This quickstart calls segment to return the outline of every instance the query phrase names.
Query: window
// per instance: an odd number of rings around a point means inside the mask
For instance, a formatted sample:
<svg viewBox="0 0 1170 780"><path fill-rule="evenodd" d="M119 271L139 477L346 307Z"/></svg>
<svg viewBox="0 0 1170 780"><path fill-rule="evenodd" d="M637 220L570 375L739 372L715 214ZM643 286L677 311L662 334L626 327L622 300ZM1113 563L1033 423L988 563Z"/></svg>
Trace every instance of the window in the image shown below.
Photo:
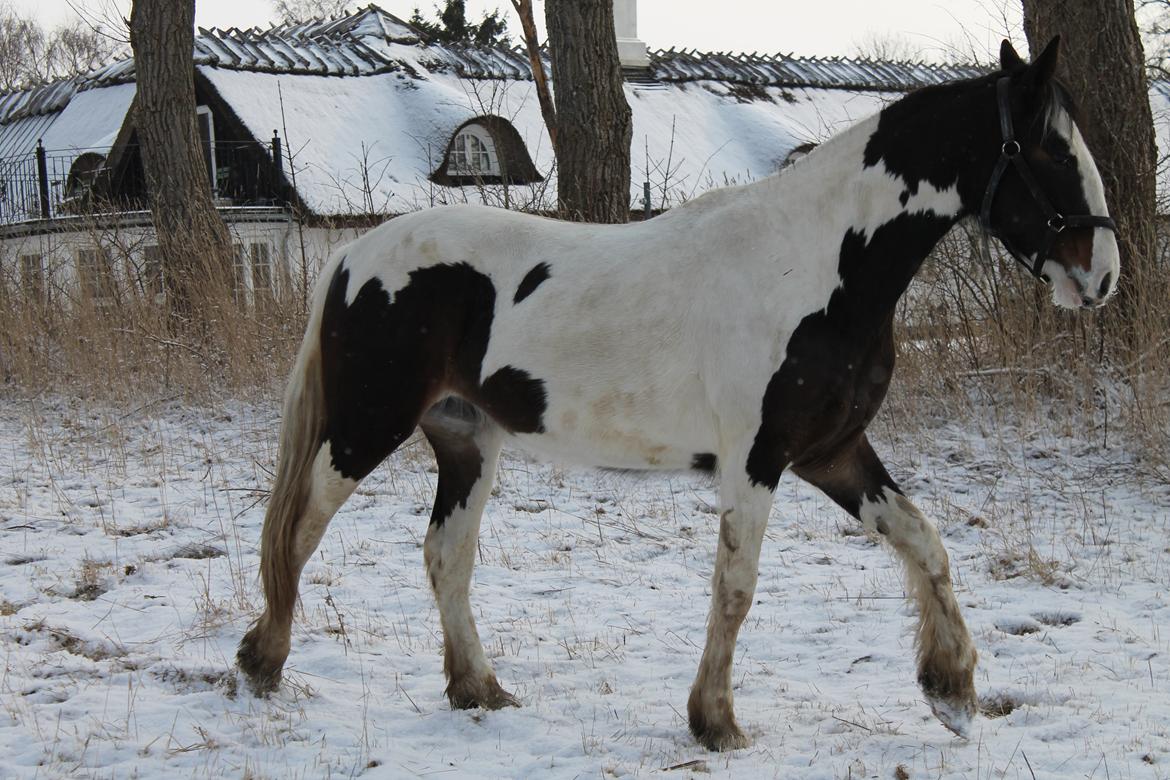
<svg viewBox="0 0 1170 780"><path fill-rule="evenodd" d="M41 255L21 255L20 260L21 287L27 301L31 302L43 300L45 288L43 259Z"/></svg>
<svg viewBox="0 0 1170 780"><path fill-rule="evenodd" d="M139 269L139 284L143 295L148 298L152 297L159 302L164 294L163 268L161 251L159 245L146 245L143 249L142 263Z"/></svg>
<svg viewBox="0 0 1170 780"><path fill-rule="evenodd" d="M257 300L261 298L271 299L274 293L272 266L270 248L267 243L253 243L250 247L251 258L252 286L254 296Z"/></svg>
<svg viewBox="0 0 1170 780"><path fill-rule="evenodd" d="M482 175L499 176L500 172L497 157L495 153L495 145L486 129L478 125L472 124L464 127L457 135L452 146L449 159L449 173L453 175Z"/></svg>
<svg viewBox="0 0 1170 780"><path fill-rule="evenodd" d="M109 253L103 248L80 248L77 253L78 277L83 296L95 301L103 301L113 298L116 291L112 265Z"/></svg>
<svg viewBox="0 0 1170 780"><path fill-rule="evenodd" d="M235 244L233 258L233 296L236 303L243 306L247 303L248 265L248 257L244 244Z"/></svg>
<svg viewBox="0 0 1170 780"><path fill-rule="evenodd" d="M233 295L237 304L244 305L272 299L274 292L272 255L269 244L261 242L234 245L233 274Z"/></svg>

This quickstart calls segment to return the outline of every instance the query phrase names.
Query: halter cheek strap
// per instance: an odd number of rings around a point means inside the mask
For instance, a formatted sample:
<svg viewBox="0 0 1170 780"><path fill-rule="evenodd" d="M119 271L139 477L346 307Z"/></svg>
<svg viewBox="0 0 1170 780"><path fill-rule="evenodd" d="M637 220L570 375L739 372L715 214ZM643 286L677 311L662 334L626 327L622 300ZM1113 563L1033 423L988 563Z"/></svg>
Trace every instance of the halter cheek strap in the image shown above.
<svg viewBox="0 0 1170 780"><path fill-rule="evenodd" d="M996 83L1000 127L1003 141L1001 151L983 198L980 219L985 230L1000 240L1009 253L1035 277L1040 278L1042 268L1058 235L1068 228L1090 227L1117 230L1115 222L1110 217L1091 215L1063 215L1055 209L1043 191L1023 156L1021 146L1015 138L1010 108L1010 77L1003 76ZM1047 222L1046 234L1034 261L1030 263L1025 255L1001 232L991 226L991 210L998 187L1009 167L1014 168L1029 191L1033 199L1045 215Z"/></svg>

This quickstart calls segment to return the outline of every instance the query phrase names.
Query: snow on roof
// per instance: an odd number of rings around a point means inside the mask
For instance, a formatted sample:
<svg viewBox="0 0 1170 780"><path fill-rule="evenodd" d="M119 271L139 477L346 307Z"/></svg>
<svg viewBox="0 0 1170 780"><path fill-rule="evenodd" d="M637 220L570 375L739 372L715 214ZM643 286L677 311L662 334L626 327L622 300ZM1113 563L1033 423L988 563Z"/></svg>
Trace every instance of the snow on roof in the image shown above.
<svg viewBox="0 0 1170 780"><path fill-rule="evenodd" d="M373 5L335 20L275 26L267 30L201 29L195 43L198 64L241 70L328 75L365 75L404 68L400 43L421 48L427 71L453 71L464 77L531 80L529 58L524 48L427 43L421 33L405 22ZM650 52L649 80L670 81L715 80L773 86L859 89L875 91L902 91L988 72L979 66L876 61L865 59L796 57L790 54L759 55L678 51L673 49Z"/></svg>
<svg viewBox="0 0 1170 780"><path fill-rule="evenodd" d="M467 120L482 115L498 115L512 120L539 171L549 168L551 158L532 83L502 86L497 82L469 82L452 75L415 79L398 72L359 78L248 72L199 66L200 72L256 138L265 139L278 129L292 157L298 195L316 214L397 213L444 201L451 191L429 181L428 176L439 166L452 133Z"/></svg>
<svg viewBox="0 0 1170 780"><path fill-rule="evenodd" d="M0 125L5 125L26 117L51 114L61 111L79 91L133 81L133 59L122 59L85 74L0 95Z"/></svg>
<svg viewBox="0 0 1170 780"><path fill-rule="evenodd" d="M133 83L117 84L99 89L90 89L75 95L42 137L44 148L58 152L69 151L97 151L105 155L113 145L136 91L136 87Z"/></svg>
<svg viewBox="0 0 1170 780"><path fill-rule="evenodd" d="M650 71L656 79L673 81L708 80L781 86L796 86L881 91L905 91L953 80L985 75L990 69L973 65L946 65L915 62L886 62L867 59L799 57L781 54L771 55L676 51L672 49L650 53Z"/></svg>
<svg viewBox="0 0 1170 780"><path fill-rule="evenodd" d="M462 123L481 115L503 116L514 125L542 176L555 176L551 148L532 83L463 79L453 74L435 73L416 79L401 73L362 78L246 72L200 66L200 70L255 138L267 138L278 128L293 156L297 191L307 206L316 214L398 213L441 203L499 199L500 187L451 189L434 184L427 177L438 168L452 134ZM758 98L744 103L737 91L715 81L644 88L627 84L627 98L633 111L632 192L641 193L644 181L651 181L654 208L666 207L715 186L757 178L774 172L796 145L820 141L881 107L883 95L835 90L762 88ZM513 201L549 207L556 187L547 181L527 191L514 185Z"/></svg>

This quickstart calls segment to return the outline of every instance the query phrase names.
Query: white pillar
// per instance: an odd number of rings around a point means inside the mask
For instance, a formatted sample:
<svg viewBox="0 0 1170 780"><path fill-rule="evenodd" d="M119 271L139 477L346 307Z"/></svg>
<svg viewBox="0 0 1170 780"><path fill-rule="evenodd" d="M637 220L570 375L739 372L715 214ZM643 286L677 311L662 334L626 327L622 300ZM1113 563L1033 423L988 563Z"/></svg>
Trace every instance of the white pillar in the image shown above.
<svg viewBox="0 0 1170 780"><path fill-rule="evenodd" d="M614 21L620 62L623 67L638 68L649 67L648 53L646 44L637 37L637 0L614 0Z"/></svg>

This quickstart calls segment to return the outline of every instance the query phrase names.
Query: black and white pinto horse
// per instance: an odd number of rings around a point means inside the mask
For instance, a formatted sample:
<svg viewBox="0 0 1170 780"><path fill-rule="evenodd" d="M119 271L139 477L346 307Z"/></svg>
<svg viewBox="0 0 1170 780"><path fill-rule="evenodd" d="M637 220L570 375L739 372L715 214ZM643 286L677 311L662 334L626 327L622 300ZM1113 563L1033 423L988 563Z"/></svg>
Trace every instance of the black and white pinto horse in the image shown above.
<svg viewBox="0 0 1170 780"><path fill-rule="evenodd" d="M775 488L785 468L814 485L889 543L903 563L918 613L918 681L933 711L948 728L963 735L977 709L973 678L977 654L953 593L947 555L935 526L901 493L864 434L885 396L894 364L893 318L896 304L930 250L960 218L975 217L1050 288L1057 306L1098 307L1113 293L1120 262L1100 176L1074 120L1069 95L1053 78L1058 40L1030 66L1004 41L999 73L916 91L833 139L788 169L756 183L714 191L647 222L616 226L571 224L493 208L449 206L396 218L340 250L323 271L285 401L278 471L263 530L261 573L267 609L240 643L238 663L258 694L277 687L290 647L290 630L300 573L334 514L365 476L420 427L433 448L440 474L423 556L442 620L447 695L455 708L517 705L499 684L481 646L468 596L480 521L504 443L559 460L624 469L697 469L718 472L721 514L706 644L688 702L690 728L712 750L746 745L733 713L731 667L737 634L753 600L761 544Z"/></svg>

